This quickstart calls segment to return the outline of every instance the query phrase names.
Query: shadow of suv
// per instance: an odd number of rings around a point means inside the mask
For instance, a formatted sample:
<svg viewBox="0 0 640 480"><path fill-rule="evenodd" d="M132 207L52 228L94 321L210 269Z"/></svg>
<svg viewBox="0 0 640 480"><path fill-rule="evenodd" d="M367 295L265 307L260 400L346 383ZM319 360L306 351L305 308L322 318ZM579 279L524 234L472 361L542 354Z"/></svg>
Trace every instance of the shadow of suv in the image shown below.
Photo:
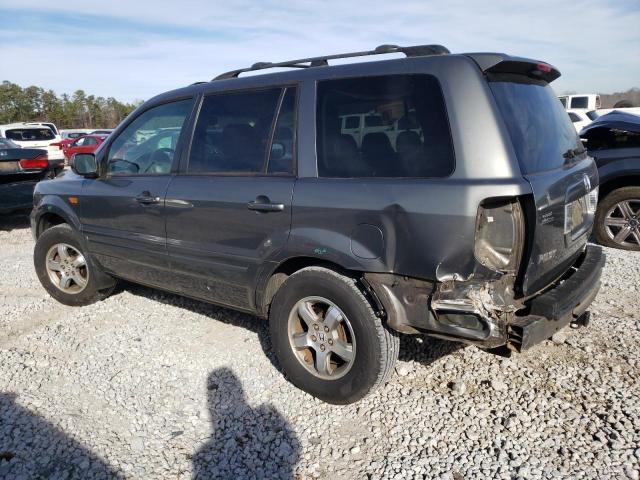
<svg viewBox="0 0 640 480"><path fill-rule="evenodd" d="M75 156L74 173L37 186L31 220L36 243L33 262L44 288L62 304L83 306L107 296L118 277L268 318L273 349L287 377L297 386L330 403L355 402L389 378L399 351L399 333L423 333L505 353L526 350L569 323L582 320L598 290L604 258L599 247L587 246L597 199L598 173L549 83L560 75L554 67L538 61L489 53L452 55L442 46L401 47L385 45L371 51L256 65L154 97L138 108L94 153ZM332 59L402 52L408 58L330 66ZM138 148L146 139L165 131L180 132L175 142L152 149ZM355 138L349 118L375 118ZM276 67L296 67L284 72L250 76L241 74Z"/></svg>

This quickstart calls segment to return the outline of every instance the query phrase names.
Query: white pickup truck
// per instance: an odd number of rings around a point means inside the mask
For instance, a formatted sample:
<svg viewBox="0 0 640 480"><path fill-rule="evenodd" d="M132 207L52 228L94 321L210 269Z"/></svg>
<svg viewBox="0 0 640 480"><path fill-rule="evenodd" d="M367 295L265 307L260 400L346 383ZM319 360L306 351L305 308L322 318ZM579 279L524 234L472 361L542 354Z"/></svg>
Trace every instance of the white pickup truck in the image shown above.
<svg viewBox="0 0 640 480"><path fill-rule="evenodd" d="M563 105L567 110L572 109L576 109L595 110L600 108L601 106L600 96L596 94L574 94L570 95L563 95L558 97Z"/></svg>

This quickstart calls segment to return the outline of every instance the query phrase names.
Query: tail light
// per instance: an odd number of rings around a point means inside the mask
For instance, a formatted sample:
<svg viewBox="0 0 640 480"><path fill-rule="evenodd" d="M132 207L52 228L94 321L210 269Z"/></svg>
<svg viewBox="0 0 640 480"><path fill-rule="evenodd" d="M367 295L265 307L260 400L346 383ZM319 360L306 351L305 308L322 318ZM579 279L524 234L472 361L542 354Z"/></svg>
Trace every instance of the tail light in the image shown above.
<svg viewBox="0 0 640 480"><path fill-rule="evenodd" d="M576 231L577 230L581 233L579 227L591 224L597 208L599 188L595 187L588 194L565 205L564 226L564 234L566 235ZM585 219L585 217L591 217L590 221Z"/></svg>
<svg viewBox="0 0 640 480"><path fill-rule="evenodd" d="M38 156L33 159L21 159L19 162L20 167L25 170L41 169L45 169L49 166L48 157L46 154L43 154Z"/></svg>
<svg viewBox="0 0 640 480"><path fill-rule="evenodd" d="M524 217L521 206L517 199L511 198L499 198L484 200L477 210L476 226L474 252L475 258L483 265L492 270L504 273L517 271L520 263L524 241Z"/></svg>
<svg viewBox="0 0 640 480"><path fill-rule="evenodd" d="M63 146L61 142L56 142L49 144L49 146L54 147L58 147L58 149L62 150L63 148Z"/></svg>

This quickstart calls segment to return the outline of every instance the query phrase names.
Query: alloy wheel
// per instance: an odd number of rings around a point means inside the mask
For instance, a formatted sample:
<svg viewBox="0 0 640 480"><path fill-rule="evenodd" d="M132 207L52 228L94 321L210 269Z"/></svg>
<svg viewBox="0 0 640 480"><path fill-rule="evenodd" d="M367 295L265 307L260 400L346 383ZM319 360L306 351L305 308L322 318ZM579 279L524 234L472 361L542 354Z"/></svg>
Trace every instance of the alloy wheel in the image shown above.
<svg viewBox="0 0 640 480"><path fill-rule="evenodd" d="M332 380L340 378L346 374L351 368L355 359L356 349L355 336L351 325L347 317L339 307L328 299L321 297L306 297L296 303L290 313L288 323L288 334L290 346L301 365L314 376L324 379Z"/></svg>
<svg viewBox="0 0 640 480"><path fill-rule="evenodd" d="M604 223L607 234L615 243L625 247L640 247L640 199L626 199L613 206L607 213L604 220Z"/></svg>
<svg viewBox="0 0 640 480"><path fill-rule="evenodd" d="M57 288L66 293L71 294L78 294L84 290L88 282L88 270L85 257L74 247L65 243L60 243L52 246L47 253L45 263L45 267L50 280Z"/></svg>

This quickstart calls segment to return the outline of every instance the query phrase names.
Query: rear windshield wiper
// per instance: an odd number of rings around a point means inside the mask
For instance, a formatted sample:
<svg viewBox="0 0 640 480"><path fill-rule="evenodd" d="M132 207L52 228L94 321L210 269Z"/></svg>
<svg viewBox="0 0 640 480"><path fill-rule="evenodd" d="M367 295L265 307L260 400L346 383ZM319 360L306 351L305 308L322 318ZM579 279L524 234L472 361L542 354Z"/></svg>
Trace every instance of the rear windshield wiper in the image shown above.
<svg viewBox="0 0 640 480"><path fill-rule="evenodd" d="M578 147L576 148L567 150L563 155L564 158L569 160L586 152L587 150L583 147Z"/></svg>

